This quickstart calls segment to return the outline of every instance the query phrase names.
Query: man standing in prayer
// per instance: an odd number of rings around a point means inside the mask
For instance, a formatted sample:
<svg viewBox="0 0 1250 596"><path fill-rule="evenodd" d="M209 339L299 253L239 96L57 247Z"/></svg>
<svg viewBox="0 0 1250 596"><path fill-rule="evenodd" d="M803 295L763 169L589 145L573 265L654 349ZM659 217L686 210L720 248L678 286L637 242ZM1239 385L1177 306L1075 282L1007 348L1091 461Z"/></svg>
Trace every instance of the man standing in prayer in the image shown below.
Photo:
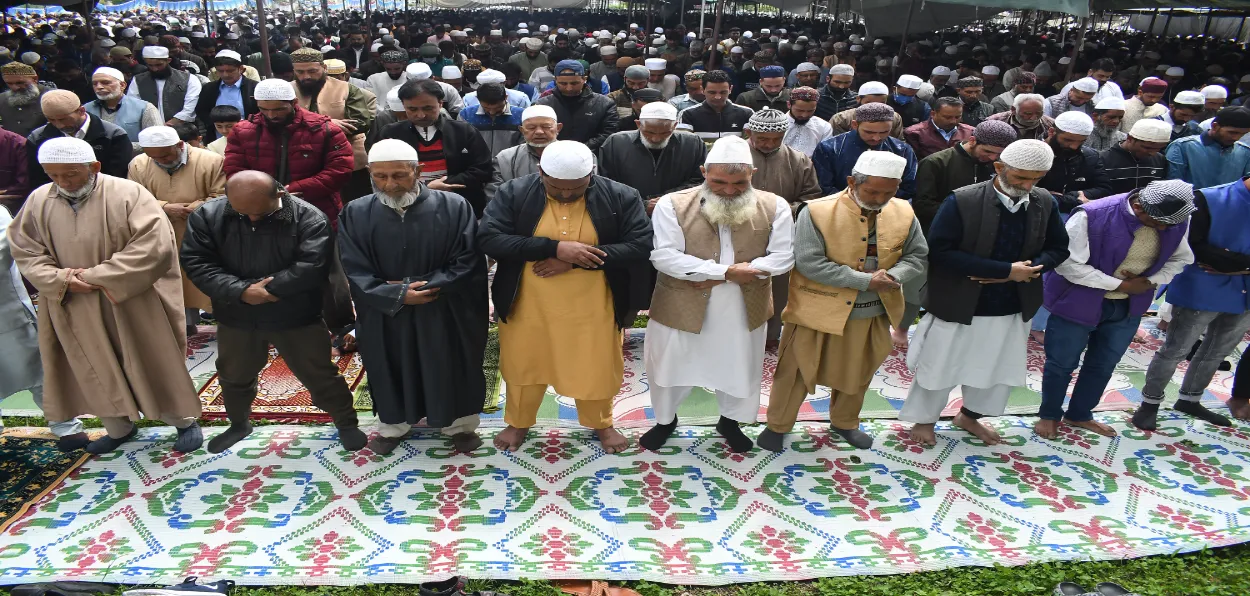
<svg viewBox="0 0 1250 596"><path fill-rule="evenodd" d="M27 139L28 171L31 189L52 181L38 160L38 149L46 141L57 138L68 137L85 140L94 151L103 173L124 179L133 153L131 141L124 130L117 126L103 121L87 112L74 93L63 90L53 90L44 94L40 101L42 111L48 123L35 129Z"/></svg>
<svg viewBox="0 0 1250 596"><path fill-rule="evenodd" d="M487 204L492 200L499 186L505 182L539 172L539 163L543 150L557 139L559 131L563 125L558 123L555 111L548 106L531 105L522 112L522 122L519 129L526 142L519 145L502 151L492 160L492 180L484 188Z"/></svg>
<svg viewBox="0 0 1250 596"><path fill-rule="evenodd" d="M210 151L189 146L180 140L176 131L172 127L157 126L141 130L138 140L144 153L131 161L127 178L145 187L155 197L173 226L177 246L182 246L189 215L202 206L207 200L221 195L225 189L224 158ZM187 336L195 335L200 317L200 310L211 311L212 306L209 297L196 288L184 271L182 284Z"/></svg>
<svg viewBox="0 0 1250 596"><path fill-rule="evenodd" d="M722 70L708 72L703 79L704 102L679 113L678 122L709 144L724 136L740 136L744 126L753 113L750 108L736 104L730 100L732 85L729 74Z"/></svg>
<svg viewBox="0 0 1250 596"><path fill-rule="evenodd" d="M1150 77L1141 81L1136 95L1125 102L1125 115L1121 122L1121 131L1130 132L1136 122L1143 119L1158 119L1168 112L1168 108L1161 101L1167 92L1168 86L1165 80L1154 77Z"/></svg>
<svg viewBox="0 0 1250 596"><path fill-rule="evenodd" d="M913 149L918 160L923 160L928 156L959 144L972 136L974 127L961 122L963 106L962 100L957 97L941 97L936 99L929 120L912 125L904 130L904 139Z"/></svg>
<svg viewBox="0 0 1250 596"><path fill-rule="evenodd" d="M368 76L366 89L372 93L375 98L385 98L390 89L403 85L409 78L405 70L410 61L406 52L398 50L389 50L382 53L381 59L384 71ZM293 52L292 59L297 63L314 58L311 54L301 55L298 59ZM306 49L310 52L315 52L320 56L320 52L310 49Z"/></svg>
<svg viewBox="0 0 1250 596"><path fill-rule="evenodd" d="M207 125L211 124L211 113L214 107L223 105L232 106L238 110L242 118L249 118L258 111L254 94L258 80L253 80L245 76L245 68L240 55L232 50L220 50L214 57L216 79L204 87L197 102L196 111L198 118ZM219 137L213 126L207 126L205 142L211 143Z"/></svg>
<svg viewBox="0 0 1250 596"><path fill-rule="evenodd" d="M885 101L900 115L904 129L925 121L929 120L931 110L931 106L927 103L916 99L915 95L922 83L918 76L904 74L899 78L895 87L895 92Z"/></svg>
<svg viewBox="0 0 1250 596"><path fill-rule="evenodd" d="M854 67L848 64L838 64L831 67L827 84L821 88L817 107L815 113L815 117L824 120L828 120L837 114L856 106L858 97L856 91L852 90L851 86L855 73Z"/></svg>
<svg viewBox="0 0 1250 596"><path fill-rule="evenodd" d="M1090 200L1101 198L1109 194L1110 186L1097 151L1084 146L1084 142L1093 131L1095 122L1082 112L1064 112L1056 118L1053 133L1047 141L1054 155L1054 164L1051 171L1036 185L1051 192L1059 203L1061 213L1069 213L1076 207Z"/></svg>
<svg viewBox="0 0 1250 596"><path fill-rule="evenodd" d="M613 427L612 406L624 375L621 330L633 324L637 310L630 298L631 271L646 260L653 244L651 228L640 195L632 188L592 174L595 159L589 148L575 141L557 141L543 149L539 174L504 182L488 206L478 231L480 249L499 263L491 291L499 324L501 374L506 384L505 421L509 426L493 439L496 449L516 452L526 439L548 386L576 400L580 424L595 430L607 454L627 449L629 441Z"/></svg>
<svg viewBox="0 0 1250 596"><path fill-rule="evenodd" d="M1110 97L1099 100L1095 107L1093 118L1095 126L1092 132L1085 142L1084 146L1100 152L1117 145L1127 137L1126 133L1119 130L1119 126L1124 115L1124 100L1114 97Z"/></svg>
<svg viewBox="0 0 1250 596"><path fill-rule="evenodd" d="M799 87L791 90L787 117L790 125L783 139L785 145L810 157L821 142L832 137L832 127L826 120L814 117L819 98L819 92L810 87Z"/></svg>
<svg viewBox="0 0 1250 596"><path fill-rule="evenodd" d="M86 112L106 122L114 124L122 128L130 140L135 153L139 153L138 135L141 130L163 124L158 110L151 104L138 98L124 94L127 86L123 73L111 67L99 67L93 74L91 80L96 99L84 105Z"/></svg>
<svg viewBox="0 0 1250 596"><path fill-rule="evenodd" d="M902 285L922 278L928 248L919 224L907 201L894 198L908 164L905 158L886 152L872 151L860 154L846 188L833 196L813 201L799 213L795 234L795 268L790 286L790 300L781 316L786 323L767 414L768 426L756 439L760 447L777 453L783 449L784 435L792 430L804 399L820 385L832 388L830 409L831 430L858 449L871 448L873 437L859 430L859 415L870 380L892 349L890 327L900 328L905 310ZM898 248L879 252L879 244Z"/></svg>
<svg viewBox="0 0 1250 596"><path fill-rule="evenodd" d="M1021 139L1007 146L996 165L996 178L958 189L942 204L928 232L929 266L923 304L928 314L919 322L906 362L914 374L913 383L898 418L914 423L911 436L924 445L936 445L934 426L954 387L962 384L964 405L952 423L991 445L1001 442L998 432L979 423L981 416L1002 414L1012 387L1026 384L1026 347L1031 319L1042 303L1042 284L1036 278L1068 259L1068 241L1055 199L1046 191L1033 186L1050 171L1054 154L1045 142Z"/></svg>
<svg viewBox="0 0 1250 596"><path fill-rule="evenodd" d="M694 69L685 73L684 78L685 86L687 93L675 96L668 101L672 105L677 108L679 113L683 110L700 104L706 98L703 94L703 78L706 74L704 70Z"/></svg>
<svg viewBox="0 0 1250 596"><path fill-rule="evenodd" d="M67 421L85 413L99 417L108 434L84 447L90 454L108 453L136 436L134 421L144 418L161 421L178 428L174 451L187 454L201 447L202 434L196 421L201 411L199 398L185 368L186 342L179 269L173 229L152 195L137 183L103 174L91 145L74 137L51 138L40 147L38 159L54 182L36 188L8 229L11 251L21 273L39 291L38 334L44 377L44 413L49 421Z"/></svg>
<svg viewBox="0 0 1250 596"><path fill-rule="evenodd" d="M598 151L599 175L634 188L646 202L647 213L651 213L660 197L669 193L699 185L703 180L701 169L707 150L706 145L694 135L676 134L677 110L665 102L653 102L643 106L639 114L638 130L613 133ZM645 174L646 170L652 170L650 175Z"/></svg>
<svg viewBox="0 0 1250 596"><path fill-rule="evenodd" d="M1099 86L1098 81L1090 77L1085 77L1070 84L1066 93L1062 93L1047 98L1044 104L1044 111L1045 115L1056 118L1069 111L1078 111L1091 116L1094 105L1091 100L1098 91Z"/></svg>
<svg viewBox="0 0 1250 596"><path fill-rule="evenodd" d="M547 105L557 112L558 120L564 125L559 134L561 140L568 140L584 143L594 152L606 141L607 137L619 130L619 116L614 102L603 95L591 91L586 84L585 66L575 60L563 60L556 64L555 92L538 100L535 105Z"/></svg>
<svg viewBox="0 0 1250 596"><path fill-rule="evenodd" d="M1159 118L1170 125L1172 130L1172 140L1193 136L1199 136L1203 131L1196 117L1204 109L1205 99L1199 91L1180 91L1172 100L1172 104L1167 112L1163 113Z"/></svg>
<svg viewBox="0 0 1250 596"><path fill-rule="evenodd" d="M1014 98L1019 95L1032 93L1036 82L1036 75L1031 72L1023 72L1020 76L1016 77L1014 86L1012 89L993 97L991 101L991 105L996 113L1009 111L1014 105Z"/></svg>
<svg viewBox="0 0 1250 596"><path fill-rule="evenodd" d="M295 91L299 106L310 112L326 116L344 133L351 144L353 160L353 172L349 182L341 189L345 202L369 193L369 188L364 140L375 118L377 109L377 98L385 95L376 96L366 90L327 76L322 54L317 50L310 48L302 48L291 54L297 80L291 84Z"/></svg>
<svg viewBox="0 0 1250 596"><path fill-rule="evenodd" d="M379 433L368 445L373 452L384 456L397 448L413 425L425 418L429 426L442 429L461 453L469 453L483 444L476 432L484 403L486 387L482 368L488 328L486 261L476 247L477 219L472 206L458 194L430 189L420 182L421 165L417 149L399 140L383 139L371 148L369 169L375 193L346 205L340 218L339 241L343 264L351 283L357 309L358 343L379 420Z"/></svg>
<svg viewBox="0 0 1250 596"><path fill-rule="evenodd" d="M661 92L662 96L662 100L666 102L674 97L681 83L681 79L675 75L667 74L667 61L662 58L650 58L644 61L645 68L649 71L648 87Z"/></svg>
<svg viewBox="0 0 1250 596"><path fill-rule="evenodd" d="M988 119L1006 122L1016 129L1018 139L1047 140L1054 125L1054 119L1044 114L1045 98L1039 94L1028 93L1016 95L1010 111L995 114Z"/></svg>
<svg viewBox="0 0 1250 596"><path fill-rule="evenodd" d="M785 86L786 82L784 69L780 66L766 66L760 69L760 83L758 88L743 93L737 97L736 103L756 111L768 108L784 111L788 107L790 92Z"/></svg>
<svg viewBox="0 0 1250 596"><path fill-rule="evenodd" d="M1111 375L1130 344L1159 286L1164 285L1195 259L1188 242L1188 219L1195 209L1193 187L1181 180L1155 181L1145 188L1089 202L1077 208L1066 222L1070 254L1066 261L1044 277L1044 302L1051 315L1047 323L1040 417L1033 430L1047 440L1057 438L1060 421L1109 437L1118 434L1111 427L1093 419L1092 410L1098 405ZM1063 407L1072 374L1079 364L1081 369L1066 413Z"/></svg>
<svg viewBox="0 0 1250 596"><path fill-rule="evenodd" d="M959 79L956 83L957 92L963 103L963 112L960 121L974 127L993 115L995 111L990 102L981 100L983 96L984 82L979 77L971 76Z"/></svg>
<svg viewBox="0 0 1250 596"><path fill-rule="evenodd" d="M1153 181L1166 178L1168 163L1161 151L1170 143L1170 127L1164 122L1153 119L1143 119L1136 123L1122 142L1100 153L1108 180L1111 194L1122 194L1144 187Z"/></svg>
<svg viewBox="0 0 1250 596"><path fill-rule="evenodd" d="M49 89L39 84L38 75L34 69L20 61L11 61L0 66L0 74L7 89L0 94L0 127L26 138L34 130L48 122L40 109L39 100Z"/></svg>
<svg viewBox="0 0 1250 596"><path fill-rule="evenodd" d="M1005 148L1017 139L1015 129L1001 121L987 120L976 127L967 139L951 148L940 151L920 160L916 177L917 190L912 205L922 228L927 233L939 209L955 189L989 180L996 174L994 165Z"/></svg>
<svg viewBox="0 0 1250 596"><path fill-rule="evenodd" d="M1184 180L1199 189L1223 185L1250 175L1250 147L1237 141L1250 132L1250 108L1242 107L1223 108L1215 118L1209 131L1172 141L1165 151L1168 162L1168 178Z"/></svg>
<svg viewBox="0 0 1250 596"><path fill-rule="evenodd" d="M767 321L773 314L771 279L793 267L792 240L793 222L789 203L777 195L752 188L753 158L749 144L738 138L721 138L709 150L703 171L707 181L699 187L664 195L653 214L655 237L651 258L659 276L651 303L644 352L656 425L641 437L640 444L651 451L662 447L677 427L677 408L696 386L715 391L721 416L716 428L734 453L750 451L753 442L741 432L740 423L752 424L758 418ZM776 121L784 122L782 112L765 109L777 116Z"/></svg>
<svg viewBox="0 0 1250 596"><path fill-rule="evenodd" d="M200 79L183 70L176 70L170 67L170 54L168 49L157 45L145 45L141 52L148 70L136 74L130 84L127 93L154 105L160 113L160 117L166 125L172 125L175 119L185 122L196 122L195 110L202 87Z"/></svg>
<svg viewBox="0 0 1250 596"><path fill-rule="evenodd" d="M859 94L857 100L859 106L875 103L886 104L889 91L883 82L869 81L860 87ZM852 131L856 106L835 114L830 120L832 134L835 136ZM895 112L892 119L892 124L888 134L901 141L904 137L903 133L904 129L902 117Z"/></svg>
<svg viewBox="0 0 1250 596"><path fill-rule="evenodd" d="M909 164L903 176L899 194L900 198L909 199L914 195L916 186L915 175L917 162L913 150L903 141L890 135L896 116L894 110L884 103L867 103L855 109L851 124L851 130L820 143L813 154L812 159L823 193L830 195L843 189L860 154L870 150L888 151L906 158Z"/></svg>
<svg viewBox="0 0 1250 596"><path fill-rule="evenodd" d="M1165 389L1175 373L1178 364L1201 337L1202 343L1190 360L1173 409L1219 426L1232 426L1229 419L1204 407L1200 402L1220 363L1238 344L1250 328L1250 234L1245 233L1250 221L1250 186L1242 179L1199 190L1194 195L1195 211L1190 220L1189 241L1195 260L1173 279L1167 288L1166 299L1174 308L1165 341L1150 363L1142 390L1142 403L1132 417L1133 425L1142 430L1154 430ZM1239 420L1250 420L1250 403L1243 399L1232 399L1228 404L1232 415ZM1246 108L1224 108L1221 115L1229 110Z"/></svg>

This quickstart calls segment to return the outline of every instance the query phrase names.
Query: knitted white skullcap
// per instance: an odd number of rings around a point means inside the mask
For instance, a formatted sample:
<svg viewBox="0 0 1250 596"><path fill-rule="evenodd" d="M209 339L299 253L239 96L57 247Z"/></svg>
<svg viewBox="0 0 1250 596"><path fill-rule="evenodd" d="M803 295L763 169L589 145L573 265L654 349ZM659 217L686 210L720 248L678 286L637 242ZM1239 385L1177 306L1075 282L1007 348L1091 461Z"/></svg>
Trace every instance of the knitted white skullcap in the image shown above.
<svg viewBox="0 0 1250 596"><path fill-rule="evenodd" d="M754 164L749 143L740 137L720 137L713 145L709 151L705 160L705 165L720 164Z"/></svg>
<svg viewBox="0 0 1250 596"><path fill-rule="evenodd" d="M645 60L644 65L649 70L665 70L667 65L667 60L660 58L650 58Z"/></svg>
<svg viewBox="0 0 1250 596"><path fill-rule="evenodd" d="M1127 135L1131 137L1145 142L1158 143L1168 143L1171 139L1171 126L1161 120L1153 119L1143 119L1136 121Z"/></svg>
<svg viewBox="0 0 1250 596"><path fill-rule="evenodd" d="M1055 126L1061 131L1069 133L1087 136L1093 132L1094 124L1091 118L1083 112L1077 111L1067 111L1055 118Z"/></svg>
<svg viewBox="0 0 1250 596"><path fill-rule="evenodd" d="M541 50L544 44L543 38L535 37L531 37L525 39L524 44L527 49L536 51Z"/></svg>
<svg viewBox="0 0 1250 596"><path fill-rule="evenodd" d="M932 69L931 74L933 76L950 76L952 73L951 69L945 66L940 65Z"/></svg>
<svg viewBox="0 0 1250 596"><path fill-rule="evenodd" d="M1054 155L1052 150L1046 142L1033 139L1022 139L1009 144L1000 155L999 160L1006 165L1019 170L1034 171L1050 171Z"/></svg>
<svg viewBox="0 0 1250 596"><path fill-rule="evenodd" d="M820 67L810 62L803 62L798 65L793 71L797 73L804 72L820 72Z"/></svg>
<svg viewBox="0 0 1250 596"><path fill-rule="evenodd" d="M432 71L429 65L423 62L416 62L418 63L409 64L405 69L408 75L414 80L422 80L429 79L432 75Z"/></svg>
<svg viewBox="0 0 1250 596"><path fill-rule="evenodd" d="M98 75L106 75L119 81L124 82L125 80L123 73L118 69L110 67L99 67L94 71L93 76Z"/></svg>
<svg viewBox="0 0 1250 596"><path fill-rule="evenodd" d="M1184 76L1185 72L1183 68L1178 66L1172 66L1165 69L1165 76Z"/></svg>
<svg viewBox="0 0 1250 596"><path fill-rule="evenodd" d="M391 112L405 112L406 110L402 100L400 100L398 95L400 86L396 86L387 92L386 101L388 108Z"/></svg>
<svg viewBox="0 0 1250 596"><path fill-rule="evenodd" d="M540 160L540 166L542 173L550 177L565 180L578 180L591 174L594 166L594 155L588 147L581 142L562 140L553 142L545 148Z"/></svg>
<svg viewBox="0 0 1250 596"><path fill-rule="evenodd" d="M86 141L71 137L56 137L44 142L38 149L37 157L39 164L85 164L98 161L92 147Z"/></svg>
<svg viewBox="0 0 1250 596"><path fill-rule="evenodd" d="M829 71L829 75L849 75L853 76L855 73L853 66L846 64L839 64L831 67Z"/></svg>
<svg viewBox="0 0 1250 596"><path fill-rule="evenodd" d="M981 71L983 75L999 75L1001 72L999 68L991 65L983 67Z"/></svg>
<svg viewBox="0 0 1250 596"><path fill-rule="evenodd" d="M905 74L900 76L897 82L898 86L908 89L919 90L923 82L920 78L913 75Z"/></svg>
<svg viewBox="0 0 1250 596"><path fill-rule="evenodd" d="M1201 92L1206 99L1223 99L1227 98L1228 94L1227 90L1223 86L1217 85L1209 85L1202 88Z"/></svg>
<svg viewBox="0 0 1250 596"><path fill-rule="evenodd" d="M291 101L296 99L295 91L291 84L281 79L265 79L256 85L254 92L254 98L258 101Z"/></svg>
<svg viewBox="0 0 1250 596"><path fill-rule="evenodd" d="M870 176L895 179L901 179L907 166L907 160L903 157L887 151L866 151L861 153L854 166L853 172Z"/></svg>
<svg viewBox="0 0 1250 596"><path fill-rule="evenodd" d="M1195 91L1182 91L1177 93L1174 99L1174 103L1178 104L1196 106L1204 106L1206 99L1201 92Z"/></svg>
<svg viewBox="0 0 1250 596"><path fill-rule="evenodd" d="M146 45L142 50L142 58L161 59L169 59L170 55L168 49L164 47L156 45Z"/></svg>
<svg viewBox="0 0 1250 596"><path fill-rule="evenodd" d="M1091 77L1085 77L1073 82L1072 86L1077 90L1088 93L1096 93L1099 88L1099 82Z"/></svg>
<svg viewBox="0 0 1250 596"><path fill-rule="evenodd" d="M180 142L180 138L176 130L168 126L151 126L140 131L138 135L138 142L141 148L155 148L170 147L175 145Z"/></svg>
<svg viewBox="0 0 1250 596"><path fill-rule="evenodd" d="M492 84L490 83L500 84L504 83L506 79L506 75L500 71L492 69L486 69L479 73L477 77L477 82L480 84Z"/></svg>
<svg viewBox="0 0 1250 596"><path fill-rule="evenodd" d="M617 51L616 47L612 45L605 45L600 48L600 55L603 56L616 55Z"/></svg>
<svg viewBox="0 0 1250 596"><path fill-rule="evenodd" d="M238 52L231 50L226 49L221 51L217 52L214 58L215 60L226 59L231 59L240 62L244 61L241 56Z"/></svg>
<svg viewBox="0 0 1250 596"><path fill-rule="evenodd" d="M641 108L638 120L646 120L651 119L672 121L676 121L677 117L677 111L676 107L662 101L647 103Z"/></svg>
<svg viewBox="0 0 1250 596"><path fill-rule="evenodd" d="M416 150L412 145L397 139L383 139L376 142L370 149L368 153L368 163L403 161L408 162L417 162L419 158Z"/></svg>
<svg viewBox="0 0 1250 596"><path fill-rule="evenodd" d="M459 68L453 65L446 65L441 71L441 78L446 79L458 79L462 78L462 74Z"/></svg>
<svg viewBox="0 0 1250 596"><path fill-rule="evenodd" d="M558 120L556 112L550 106L542 105L531 105L522 111L522 123L529 119L538 117L545 118L549 118L553 120Z"/></svg>
<svg viewBox="0 0 1250 596"><path fill-rule="evenodd" d="M871 95L888 95L889 91L885 84L878 81L870 81L862 84L858 93L860 96Z"/></svg>
<svg viewBox="0 0 1250 596"><path fill-rule="evenodd" d="M1111 96L1099 100L1095 106L1095 110L1125 110L1125 100L1118 97Z"/></svg>

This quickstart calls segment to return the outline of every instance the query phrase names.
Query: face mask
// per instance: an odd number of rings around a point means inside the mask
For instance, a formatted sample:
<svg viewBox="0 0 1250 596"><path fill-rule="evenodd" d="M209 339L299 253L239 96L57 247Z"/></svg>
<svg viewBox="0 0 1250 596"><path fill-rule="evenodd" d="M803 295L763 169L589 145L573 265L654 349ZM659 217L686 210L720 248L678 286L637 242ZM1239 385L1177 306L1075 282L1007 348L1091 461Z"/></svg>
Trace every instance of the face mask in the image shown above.
<svg viewBox="0 0 1250 596"><path fill-rule="evenodd" d="M894 98L897 103L901 105L907 105L915 98L912 96L903 95L899 94L895 94Z"/></svg>

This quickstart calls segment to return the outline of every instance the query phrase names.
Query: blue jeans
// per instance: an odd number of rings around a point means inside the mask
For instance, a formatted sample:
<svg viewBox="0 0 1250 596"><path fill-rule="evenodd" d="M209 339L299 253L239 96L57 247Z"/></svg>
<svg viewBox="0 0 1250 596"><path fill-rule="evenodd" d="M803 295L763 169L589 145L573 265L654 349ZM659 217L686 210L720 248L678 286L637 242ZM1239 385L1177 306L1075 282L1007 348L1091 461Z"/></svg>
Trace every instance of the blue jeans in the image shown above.
<svg viewBox="0 0 1250 596"><path fill-rule="evenodd" d="M1031 320L1031 331L1046 331L1048 322L1052 314L1044 307L1039 307L1039 309Z"/></svg>
<svg viewBox="0 0 1250 596"><path fill-rule="evenodd" d="M1058 315L1050 317L1047 326L1045 344L1046 359L1043 374L1040 418L1047 420L1058 420L1062 418L1078 422L1092 420L1092 409L1097 406L1115 368L1127 349L1139 326L1141 317L1129 315L1129 300L1104 300L1099 325L1092 327L1078 324ZM1071 376L1079 364L1081 369L1065 416L1063 406ZM1086 359L1081 364L1081 355L1084 350Z"/></svg>

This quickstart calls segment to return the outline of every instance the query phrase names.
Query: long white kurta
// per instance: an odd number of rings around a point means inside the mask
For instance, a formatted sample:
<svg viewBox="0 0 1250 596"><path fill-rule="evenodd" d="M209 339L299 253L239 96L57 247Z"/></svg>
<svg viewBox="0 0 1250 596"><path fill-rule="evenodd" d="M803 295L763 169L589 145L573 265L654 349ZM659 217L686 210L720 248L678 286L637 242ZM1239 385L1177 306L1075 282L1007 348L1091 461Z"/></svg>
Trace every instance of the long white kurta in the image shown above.
<svg viewBox="0 0 1250 596"><path fill-rule="evenodd" d="M644 348L644 358L649 381L653 387L702 387L741 399L752 400L758 409L767 326L763 325L752 331L748 330L745 301L740 287L732 282L712 287L701 333L695 334L670 328L652 319L648 324ZM670 199L667 195L659 200L653 213L654 248L650 259L658 272L689 281L724 280L727 268L735 263L730 226L720 225L720 261L707 260L686 254L684 236ZM777 201L766 255L750 262L752 267L775 276L789 271L794 265L793 246L793 221L788 202Z"/></svg>

